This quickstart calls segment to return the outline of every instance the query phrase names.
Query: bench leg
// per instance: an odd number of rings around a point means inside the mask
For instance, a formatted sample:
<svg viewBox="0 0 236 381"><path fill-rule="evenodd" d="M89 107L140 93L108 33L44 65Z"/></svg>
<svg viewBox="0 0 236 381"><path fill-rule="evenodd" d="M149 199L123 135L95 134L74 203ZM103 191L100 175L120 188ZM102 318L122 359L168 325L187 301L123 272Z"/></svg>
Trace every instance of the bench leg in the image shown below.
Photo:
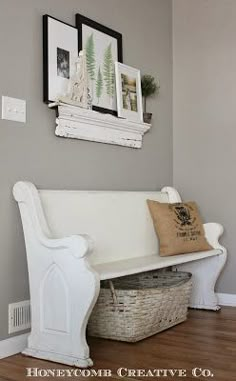
<svg viewBox="0 0 236 381"><path fill-rule="evenodd" d="M29 356L78 367L84 368L94 365L90 357L89 348L86 339L86 329L88 320L98 296L100 288L100 282L98 274L93 271L86 262L86 260L81 259L78 267L76 261L70 263L70 256L64 263L52 263L43 273L40 279L36 280L37 274L31 282L31 296L32 328L31 333L28 339L28 346L22 353Z"/></svg>
<svg viewBox="0 0 236 381"><path fill-rule="evenodd" d="M181 265L176 266L178 271L186 271L192 273L193 289L190 304L190 308L213 310L219 310L218 300L217 296L215 292L215 285L218 278L223 268L226 261L227 254L225 253L219 255L211 257L196 261L189 262Z"/></svg>

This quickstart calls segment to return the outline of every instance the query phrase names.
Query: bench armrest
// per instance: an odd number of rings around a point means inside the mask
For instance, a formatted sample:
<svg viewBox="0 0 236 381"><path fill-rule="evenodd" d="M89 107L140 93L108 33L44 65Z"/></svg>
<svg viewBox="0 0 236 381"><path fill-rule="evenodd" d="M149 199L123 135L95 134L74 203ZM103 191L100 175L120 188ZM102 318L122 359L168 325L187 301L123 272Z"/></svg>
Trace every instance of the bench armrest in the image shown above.
<svg viewBox="0 0 236 381"><path fill-rule="evenodd" d="M214 249L218 249L222 250L222 252L226 253L226 248L222 246L219 242L219 239L222 234L223 234L224 230L223 226L221 224L215 223L206 223L202 226L204 226L205 235L208 242Z"/></svg>
<svg viewBox="0 0 236 381"><path fill-rule="evenodd" d="M18 202L21 214L25 237L26 242L31 242L33 238L39 242L43 248L55 250L57 249L62 250L67 250L76 258L82 258L90 252L93 247L93 243L90 237L86 235L73 235L68 237L56 239L51 238L51 232L47 223L41 203L40 197L36 188L33 183L20 181L15 184L13 190L13 194L16 201Z"/></svg>
<svg viewBox="0 0 236 381"><path fill-rule="evenodd" d="M57 239L52 239L40 236L40 243L45 247L49 249L53 249L57 250L64 249L69 249L69 252L76 258L82 258L89 254L92 251L93 247L93 242L91 238L89 236L85 235L74 235L66 237Z"/></svg>

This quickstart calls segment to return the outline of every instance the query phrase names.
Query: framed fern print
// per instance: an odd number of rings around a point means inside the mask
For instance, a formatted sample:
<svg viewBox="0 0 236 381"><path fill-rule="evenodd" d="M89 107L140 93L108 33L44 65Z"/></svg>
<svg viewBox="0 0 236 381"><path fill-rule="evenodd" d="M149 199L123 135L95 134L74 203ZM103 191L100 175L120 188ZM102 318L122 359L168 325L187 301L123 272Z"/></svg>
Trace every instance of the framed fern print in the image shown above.
<svg viewBox="0 0 236 381"><path fill-rule="evenodd" d="M76 18L76 25L79 31L79 51L82 49L86 51L86 56L90 93L92 97L92 104L94 110L115 115L117 115L117 106L115 84L115 61L123 62L122 45L122 36L121 34L90 19L77 13Z"/></svg>

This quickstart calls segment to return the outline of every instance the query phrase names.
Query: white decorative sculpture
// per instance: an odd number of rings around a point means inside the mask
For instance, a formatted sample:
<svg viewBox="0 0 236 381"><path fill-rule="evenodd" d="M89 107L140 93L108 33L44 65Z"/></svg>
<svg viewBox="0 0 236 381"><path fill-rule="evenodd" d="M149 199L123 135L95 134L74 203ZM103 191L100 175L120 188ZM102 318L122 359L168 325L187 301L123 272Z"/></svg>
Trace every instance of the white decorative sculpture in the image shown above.
<svg viewBox="0 0 236 381"><path fill-rule="evenodd" d="M78 106L84 108L88 108L88 83L87 72L86 57L83 51L80 51L79 55L75 61L75 72L72 76L69 81L68 90L67 94L64 96L59 96L58 101L72 105Z"/></svg>
<svg viewBox="0 0 236 381"><path fill-rule="evenodd" d="M75 72L69 80L68 88L66 94L60 95L55 102L49 104L49 108L57 107L56 128L55 134L58 136L98 142L117 145L134 148L142 148L143 135L151 129L151 124L133 122L123 118L118 118L114 115L106 114L92 110L92 100L91 91L88 85L88 80L86 56L84 51L80 51L79 56L75 61Z"/></svg>

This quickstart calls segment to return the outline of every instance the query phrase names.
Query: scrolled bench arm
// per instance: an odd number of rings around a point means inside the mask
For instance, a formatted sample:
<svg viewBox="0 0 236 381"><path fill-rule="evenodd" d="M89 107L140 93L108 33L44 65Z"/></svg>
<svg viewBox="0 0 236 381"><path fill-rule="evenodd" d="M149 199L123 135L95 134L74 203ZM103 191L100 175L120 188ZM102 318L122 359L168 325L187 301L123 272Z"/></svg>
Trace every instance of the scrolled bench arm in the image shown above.
<svg viewBox="0 0 236 381"><path fill-rule="evenodd" d="M41 245L46 248L54 250L67 249L70 254L79 259L84 257L92 251L94 245L92 239L87 235L74 235L62 238L57 239L51 238L51 232L49 227L45 218L44 212L42 208L41 203L38 192L33 183L20 181L16 183L13 189L13 194L15 199L19 204L20 208L25 216L27 214L25 230L30 226L32 227L36 238Z"/></svg>
<svg viewBox="0 0 236 381"><path fill-rule="evenodd" d="M100 280L99 276L90 265L87 255L93 248L92 240L86 235L72 235L56 239L47 222L46 213L42 206L41 195L32 183L22 181L15 184L13 191L14 198L18 202L24 231L29 277L31 301L31 332L28 339L27 346L23 353L27 355L83 368L93 365L89 352L89 348L86 339L86 328L88 320L97 299L100 288Z"/></svg>
<svg viewBox="0 0 236 381"><path fill-rule="evenodd" d="M219 243L219 239L222 235L224 231L224 229L222 225L218 223L214 223L212 222L210 223L206 223L202 226L204 226L204 229L206 238L209 243L214 249L218 249L222 250L223 253L226 253L226 248Z"/></svg>
<svg viewBox="0 0 236 381"><path fill-rule="evenodd" d="M59 239L49 239L45 237L43 237L40 241L43 246L49 249L69 249L69 253L73 255L76 258L82 258L91 253L93 248L93 242L91 238L89 236L85 235L74 235L66 237Z"/></svg>
<svg viewBox="0 0 236 381"><path fill-rule="evenodd" d="M168 197L169 203L177 203L182 201L180 195L176 189L172 187L168 186L161 188L161 192L163 192L168 194Z"/></svg>

